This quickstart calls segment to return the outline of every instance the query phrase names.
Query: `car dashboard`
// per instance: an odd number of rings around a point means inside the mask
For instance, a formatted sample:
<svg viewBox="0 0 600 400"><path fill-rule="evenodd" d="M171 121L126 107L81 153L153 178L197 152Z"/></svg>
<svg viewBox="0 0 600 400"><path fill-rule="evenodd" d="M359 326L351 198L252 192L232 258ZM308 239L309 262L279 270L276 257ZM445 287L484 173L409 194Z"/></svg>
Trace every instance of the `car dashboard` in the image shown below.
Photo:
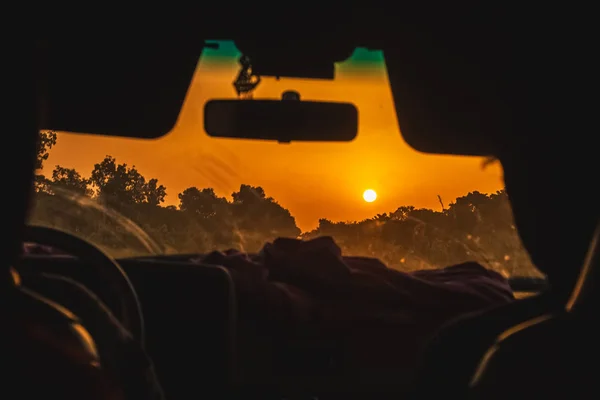
<svg viewBox="0 0 600 400"><path fill-rule="evenodd" d="M239 368L238 343L238 301L233 280L229 272L223 267L192 262L197 255L175 255L119 259L118 262L126 273L135 288L142 307L146 331L146 350L154 362L159 379L169 397L184 397L190 393L212 393L237 387L242 388L246 394L250 384ZM81 282L94 292L101 289L95 286L90 267L71 256L24 255L17 268L26 283L28 274L43 272L66 276ZM546 282L541 278L515 278L510 281L517 298L530 296L546 289ZM253 389L258 389L259 383Z"/></svg>

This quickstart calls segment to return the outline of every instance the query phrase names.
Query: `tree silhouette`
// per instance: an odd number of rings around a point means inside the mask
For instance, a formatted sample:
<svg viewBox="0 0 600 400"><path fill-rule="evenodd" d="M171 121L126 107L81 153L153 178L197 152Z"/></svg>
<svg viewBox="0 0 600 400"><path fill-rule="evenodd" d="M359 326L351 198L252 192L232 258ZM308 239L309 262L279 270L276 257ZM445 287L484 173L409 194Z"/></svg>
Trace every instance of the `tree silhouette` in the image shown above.
<svg viewBox="0 0 600 400"><path fill-rule="evenodd" d="M402 206L395 210L391 215L390 214L392 220L397 220L402 221L406 220L409 216L414 210L415 208L412 206Z"/></svg>
<svg viewBox="0 0 600 400"><path fill-rule="evenodd" d="M52 173L52 179L49 186L52 188L58 188L82 195L92 196L94 191L87 186L91 183L89 179L84 178L74 169L64 168L57 164Z"/></svg>
<svg viewBox="0 0 600 400"><path fill-rule="evenodd" d="M263 188L242 184L237 192L232 193L233 202L231 206L233 214L241 229L249 231L255 231L262 232L269 237L274 236L280 236L295 237L299 236L301 232L289 210L285 209L271 197L267 197Z"/></svg>
<svg viewBox="0 0 600 400"><path fill-rule="evenodd" d="M143 189L145 196L145 203L152 205L157 206L162 203L163 203L166 196L166 187L162 185L158 185L158 179L152 177L146 184Z"/></svg>
<svg viewBox="0 0 600 400"><path fill-rule="evenodd" d="M448 211L450 216L454 219L454 223L456 227L466 233L473 232L477 225L488 216L489 212L486 208L489 202L489 198L488 196L477 191L474 191L462 197L457 198L455 202L450 204Z"/></svg>
<svg viewBox="0 0 600 400"><path fill-rule="evenodd" d="M266 195L263 188L259 187L255 187L248 185L242 184L238 192L232 193L232 196L234 204L237 204L249 206L252 204L258 204L266 199Z"/></svg>
<svg viewBox="0 0 600 400"><path fill-rule="evenodd" d="M225 198L217 196L212 188L205 188L201 190L195 187L191 187L186 189L181 193L178 196L180 203L179 207L181 211L195 215L197 217L204 219L214 217L224 212L228 204L227 200Z"/></svg>
<svg viewBox="0 0 600 400"><path fill-rule="evenodd" d="M152 179L147 182L134 166L130 167L126 164L118 164L115 158L111 156L106 156L105 159L95 165L91 175L90 181L96 189L96 195L102 200L112 204L144 204L158 205L164 201L166 194L166 188L162 185L158 185L157 179Z"/></svg>
<svg viewBox="0 0 600 400"><path fill-rule="evenodd" d="M37 142L36 151L36 161L35 168L38 170L43 168L43 162L47 160L49 156L49 152L51 148L55 145L57 141L57 137L56 132L52 131L40 131L39 138Z"/></svg>
<svg viewBox="0 0 600 400"><path fill-rule="evenodd" d="M36 145L36 154L35 169L40 171L43 167L43 163L48 159L50 149L57 143L57 134L53 131L40 131ZM34 191L40 193L44 193L48 191L48 186L50 182L43 174L36 174L34 177Z"/></svg>

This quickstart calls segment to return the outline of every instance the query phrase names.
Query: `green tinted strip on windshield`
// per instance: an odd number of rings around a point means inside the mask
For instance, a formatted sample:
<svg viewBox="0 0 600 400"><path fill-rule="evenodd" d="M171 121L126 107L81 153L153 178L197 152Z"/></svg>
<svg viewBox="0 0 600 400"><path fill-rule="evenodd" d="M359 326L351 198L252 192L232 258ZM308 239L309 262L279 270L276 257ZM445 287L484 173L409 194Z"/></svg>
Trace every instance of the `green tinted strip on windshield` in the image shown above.
<svg viewBox="0 0 600 400"><path fill-rule="evenodd" d="M350 58L343 62L336 64L338 71L345 73L359 74L363 75L381 71L384 66L384 56L382 51L378 50L369 50L365 48L356 48ZM215 48L208 46L204 48L201 58L202 62L212 66L223 65L236 65L241 54L235 45L233 41L225 40L207 40L206 43L216 45Z"/></svg>

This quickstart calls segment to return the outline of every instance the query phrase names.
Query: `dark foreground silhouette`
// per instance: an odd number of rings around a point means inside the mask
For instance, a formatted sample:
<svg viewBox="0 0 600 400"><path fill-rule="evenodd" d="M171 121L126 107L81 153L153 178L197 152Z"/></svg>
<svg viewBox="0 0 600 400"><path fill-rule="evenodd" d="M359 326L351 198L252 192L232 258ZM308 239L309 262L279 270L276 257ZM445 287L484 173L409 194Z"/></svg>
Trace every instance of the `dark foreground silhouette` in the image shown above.
<svg viewBox="0 0 600 400"><path fill-rule="evenodd" d="M253 254L230 250L188 257L190 262L223 266L229 271L233 279L237 298L239 351L240 368L255 382L267 383L277 381L280 376L308 376L321 374L320 367L330 374L363 374L364 379L372 379L382 371L398 373L407 378L414 371L425 344L443 324L461 315L512 302L514 298L507 278L476 263L465 263L440 269L414 271L407 273L391 269L376 258L345 256L330 236L311 240L279 239L264 245L260 252ZM29 253L55 254L49 247L27 245L24 250ZM335 367L329 365L334 359Z"/></svg>

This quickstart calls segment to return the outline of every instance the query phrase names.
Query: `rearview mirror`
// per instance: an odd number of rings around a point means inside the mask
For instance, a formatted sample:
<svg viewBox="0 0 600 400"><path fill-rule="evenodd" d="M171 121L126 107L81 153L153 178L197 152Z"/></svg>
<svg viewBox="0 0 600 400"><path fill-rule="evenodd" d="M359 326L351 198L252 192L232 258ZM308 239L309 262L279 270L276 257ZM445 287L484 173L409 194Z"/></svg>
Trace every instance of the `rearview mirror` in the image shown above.
<svg viewBox="0 0 600 400"><path fill-rule="evenodd" d="M350 103L339 103L292 100L228 100L212 100L206 103L204 110L204 128L208 135L213 137L270 140L286 143L293 141L320 141L345 142L353 140L356 136L358 125L358 113L356 107Z"/></svg>

